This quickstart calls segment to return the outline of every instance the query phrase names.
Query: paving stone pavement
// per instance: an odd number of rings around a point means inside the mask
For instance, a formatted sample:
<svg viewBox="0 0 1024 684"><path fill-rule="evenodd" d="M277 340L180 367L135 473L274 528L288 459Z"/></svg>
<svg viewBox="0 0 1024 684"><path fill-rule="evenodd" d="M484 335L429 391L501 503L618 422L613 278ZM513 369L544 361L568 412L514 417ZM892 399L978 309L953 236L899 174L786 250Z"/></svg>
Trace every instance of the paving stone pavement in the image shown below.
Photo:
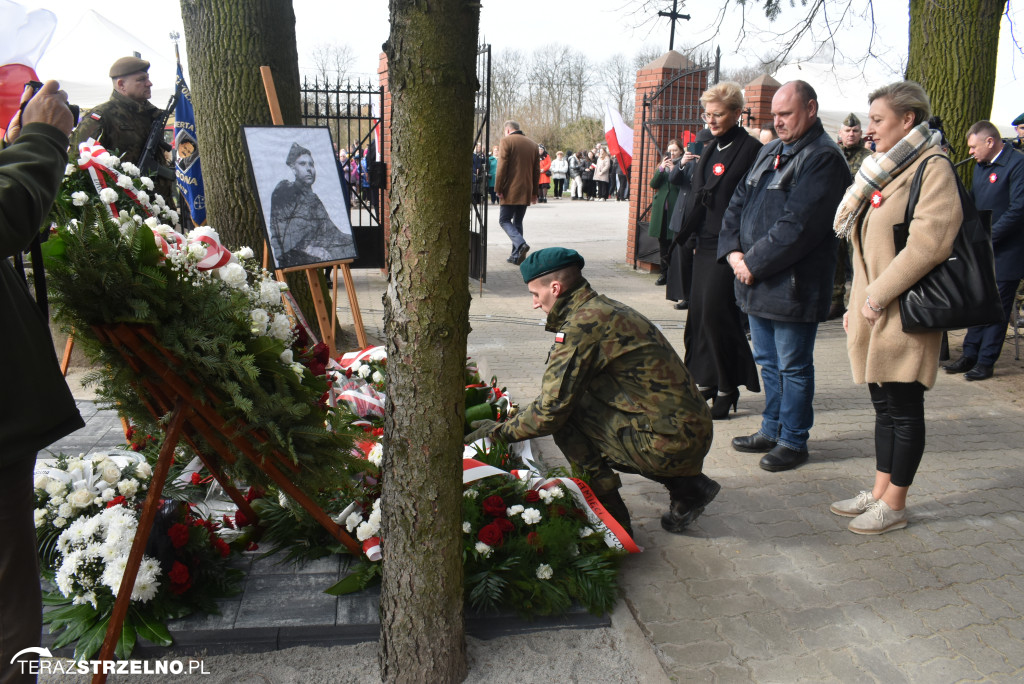
<svg viewBox="0 0 1024 684"><path fill-rule="evenodd" d="M845 529L848 520L830 514L828 504L870 486L873 476L873 414L865 387L853 385L839 321L821 324L815 352L817 390L809 462L793 472L767 473L757 467L758 455L736 453L729 447L730 438L757 430L764 395L743 394L737 414L715 424L715 439L704 469L724 488L687 535L669 535L657 522L669 500L662 486L625 474L623 491L643 553L628 558L621 573L625 603L671 680L692 682L895 682L1024 681L1024 514L1024 445L1022 397L1012 381L1024 373L1009 344L992 380L975 384L942 374L926 398L928 446L909 499L911 522L906 529L875 537L856 536ZM530 207L525 216L525 237L534 250L557 244L577 249L588 260L584 273L598 291L633 306L657 323L682 354L685 313L674 310L650 276L625 264L626 204L561 201ZM510 246L491 207L487 284L472 283L470 353L524 404L536 394L552 334L543 330L543 313L534 310L517 268L504 262ZM376 270L352 274L369 335L382 338L384 277ZM560 457L549 438L537 445L549 462ZM344 295L338 318L352 323Z"/></svg>

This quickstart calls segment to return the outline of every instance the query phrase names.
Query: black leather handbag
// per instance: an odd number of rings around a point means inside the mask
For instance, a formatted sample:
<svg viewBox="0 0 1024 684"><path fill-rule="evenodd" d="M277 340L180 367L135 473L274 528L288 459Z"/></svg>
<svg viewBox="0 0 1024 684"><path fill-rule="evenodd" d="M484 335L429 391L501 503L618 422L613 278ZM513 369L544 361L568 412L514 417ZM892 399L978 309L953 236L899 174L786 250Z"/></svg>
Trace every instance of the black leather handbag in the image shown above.
<svg viewBox="0 0 1024 684"><path fill-rule="evenodd" d="M997 287L991 235L991 212L979 212L964 186L954 173L963 212L963 220L954 242L951 255L900 296L899 305L903 331L909 333L953 330L999 323L1004 317ZM951 161L943 155L936 155L925 160L918 168L912 182L904 222L893 226L895 247L897 254L905 247L914 210L919 197L924 168L931 159L941 159L952 165Z"/></svg>

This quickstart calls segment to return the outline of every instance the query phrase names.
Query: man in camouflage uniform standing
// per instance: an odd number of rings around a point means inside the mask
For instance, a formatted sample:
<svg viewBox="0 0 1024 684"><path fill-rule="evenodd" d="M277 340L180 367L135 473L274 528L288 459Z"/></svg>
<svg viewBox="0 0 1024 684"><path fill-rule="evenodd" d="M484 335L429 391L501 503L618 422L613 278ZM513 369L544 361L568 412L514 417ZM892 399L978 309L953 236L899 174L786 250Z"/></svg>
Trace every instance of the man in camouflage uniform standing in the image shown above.
<svg viewBox="0 0 1024 684"><path fill-rule="evenodd" d="M861 123L855 114L851 113L842 123L839 133L838 144L851 170L851 175L855 177L863 161L871 155L871 151L864 146ZM828 315L829 320L841 317L845 311L846 282L850 274L848 269L852 250L848 239L840 239L837 254L837 262L834 280L832 303Z"/></svg>
<svg viewBox="0 0 1024 684"><path fill-rule="evenodd" d="M109 71L113 86L113 91L109 100L92 109L82 120L73 133L72 150L76 152L79 144L92 138L123 160L141 167L140 161L146 142L154 123L163 117L164 112L149 102L152 86L148 73L150 63L137 57L123 57L114 62ZM175 185L173 169L163 150L158 147L153 151L157 165L156 190L169 205L174 205Z"/></svg>
<svg viewBox="0 0 1024 684"><path fill-rule="evenodd" d="M665 530L678 534L694 521L719 492L721 485L702 474L703 460L712 442L712 422L706 401L701 397L679 355L652 322L629 307L596 293L580 273L585 261L576 251L558 247L540 250L530 255L520 267L536 307L548 314L546 330L556 334L548 358L540 396L506 422L481 421L466 442L486 436L499 441L514 442L550 434L569 461L589 475L589 485L609 513L631 533L629 513L618 491L621 483L616 471L638 474L667 486L672 503L660 521Z"/></svg>

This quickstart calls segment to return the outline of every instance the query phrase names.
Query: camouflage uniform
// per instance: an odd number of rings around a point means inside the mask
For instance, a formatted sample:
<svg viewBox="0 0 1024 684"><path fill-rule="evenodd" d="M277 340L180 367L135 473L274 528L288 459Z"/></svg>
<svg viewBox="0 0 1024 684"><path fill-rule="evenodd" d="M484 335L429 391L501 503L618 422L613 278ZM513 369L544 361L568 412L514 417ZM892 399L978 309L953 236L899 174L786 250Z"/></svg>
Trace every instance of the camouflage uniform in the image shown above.
<svg viewBox="0 0 1024 684"><path fill-rule="evenodd" d="M709 409L675 350L654 325L635 310L596 293L584 279L555 302L548 316L546 330L556 333L543 378L541 395L508 421L497 426L492 436L510 442L551 434L567 459L589 474L591 486L599 497L622 486L613 469L642 475L671 487L667 480L701 475L703 460L712 442L712 424Z"/></svg>
<svg viewBox="0 0 1024 684"><path fill-rule="evenodd" d="M850 256L852 252L852 248L848 240L844 238L839 240L836 269L834 279L832 302L834 307L845 307L846 284L849 274L848 269ZM863 140L851 148L840 145L842 151L851 171L851 175L855 177L863 161L871 155L871 151L863 146Z"/></svg>
<svg viewBox="0 0 1024 684"><path fill-rule="evenodd" d="M139 165L139 161L154 121L163 117L163 111L148 102L140 103L123 95L115 90L108 101L96 106L85 116L72 134L72 149L76 152L80 143L92 138L124 160ZM155 177L156 190L170 205L175 199L173 172L170 162L165 162L170 178Z"/></svg>

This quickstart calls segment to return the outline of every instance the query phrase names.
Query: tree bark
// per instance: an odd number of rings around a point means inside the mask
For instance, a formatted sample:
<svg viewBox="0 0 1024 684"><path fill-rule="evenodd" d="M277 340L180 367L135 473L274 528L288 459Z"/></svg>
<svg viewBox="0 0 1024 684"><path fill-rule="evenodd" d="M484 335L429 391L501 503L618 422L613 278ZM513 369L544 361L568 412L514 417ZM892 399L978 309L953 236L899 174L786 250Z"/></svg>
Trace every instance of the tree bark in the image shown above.
<svg viewBox="0 0 1024 684"><path fill-rule="evenodd" d="M380 667L385 682L459 682L466 677L461 517L461 460L464 414L464 371L468 322L468 251L471 153L474 130L473 100L477 85L475 72L480 4L472 0L390 0L391 33L386 46L392 102L392 170L389 286L384 299L388 362L382 513L384 562L381 601Z"/></svg>
<svg viewBox="0 0 1024 684"><path fill-rule="evenodd" d="M990 116L993 100L1000 22L1007 0L951 0L942 4L931 0L910 0L909 55L906 77L920 83L929 95L933 115L941 116L947 138L956 151L956 158L966 157L966 134L971 125Z"/></svg>
<svg viewBox="0 0 1024 684"><path fill-rule="evenodd" d="M241 125L272 125L272 120L259 67L270 66L285 125L300 125L300 87L295 30L295 17L291 0L180 0L186 43L197 130L201 150L209 226L217 230L226 247L249 245L260 255L264 244L263 219L249 172L241 129ZM287 277L291 292L309 321L316 320L307 278L302 272L292 272ZM331 301L322 270L318 268L320 284L326 301ZM320 173L335 173L331 167Z"/></svg>

